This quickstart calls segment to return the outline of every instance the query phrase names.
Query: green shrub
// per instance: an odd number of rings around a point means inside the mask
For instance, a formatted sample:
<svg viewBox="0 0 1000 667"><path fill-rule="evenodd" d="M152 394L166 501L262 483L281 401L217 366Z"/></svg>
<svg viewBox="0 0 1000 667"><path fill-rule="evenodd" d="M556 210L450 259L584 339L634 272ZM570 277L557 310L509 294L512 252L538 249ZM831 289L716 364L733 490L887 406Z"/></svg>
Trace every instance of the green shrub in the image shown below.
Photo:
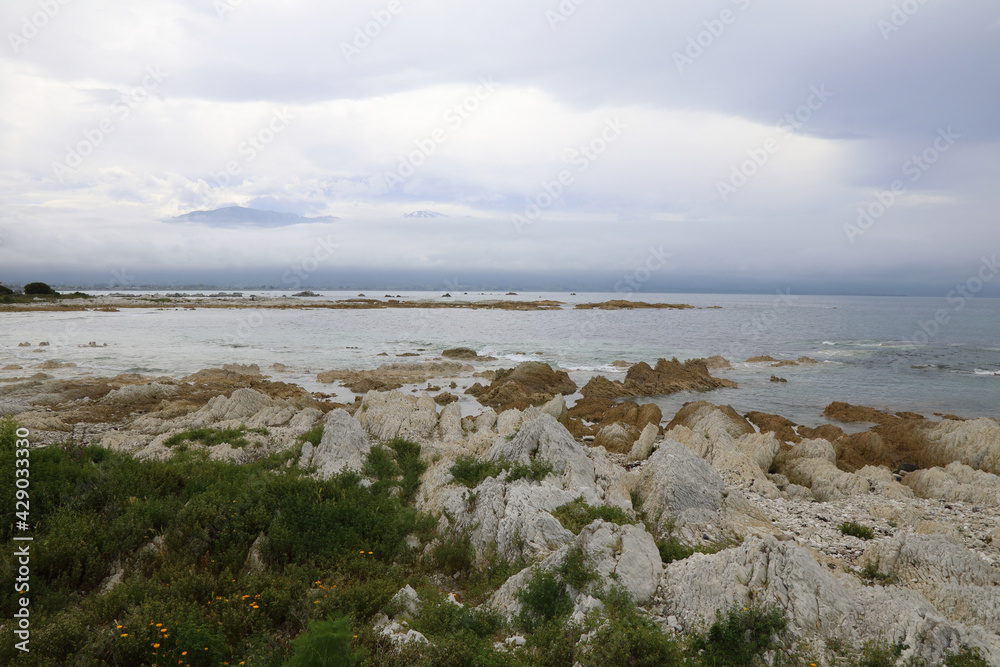
<svg viewBox="0 0 1000 667"><path fill-rule="evenodd" d="M3 285L0 285L0 295L11 295L13 294L13 290Z"/></svg>
<svg viewBox="0 0 1000 667"><path fill-rule="evenodd" d="M197 441L207 447L216 446L227 442L233 447L243 447L249 444L248 440L244 437L246 433L254 433L262 435L269 435L268 429L260 428L248 429L245 425L237 428L218 429L207 427L197 427L177 433L164 441L164 445L168 447L176 446L189 441Z"/></svg>
<svg viewBox="0 0 1000 667"><path fill-rule="evenodd" d="M944 667L988 667L988 663L981 653L979 649L975 647L962 646L958 653L949 652L945 654L943 661Z"/></svg>
<svg viewBox="0 0 1000 667"><path fill-rule="evenodd" d="M568 622L568 617L559 617L549 622L539 625L526 638L526 646L518 652L518 656L524 659L526 664L548 667L570 667L575 664L578 652L577 647L581 633L580 627Z"/></svg>
<svg viewBox="0 0 1000 667"><path fill-rule="evenodd" d="M318 446L322 439L324 431L324 423L320 423L298 437L298 442L302 444L309 442L314 446Z"/></svg>
<svg viewBox="0 0 1000 667"><path fill-rule="evenodd" d="M668 667L683 664L683 656L680 645L673 639L661 632L655 623L639 613L630 594L620 586L613 586L602 596L608 621L603 623L578 658L583 666L603 667L607 665L627 665L655 667L661 666Z"/></svg>
<svg viewBox="0 0 1000 667"><path fill-rule="evenodd" d="M374 488L379 492L399 487L403 500L411 502L420 484L420 477L426 469L426 464L420 460L420 445L400 438L396 438L385 445L376 445L371 448L362 469L363 475L375 479Z"/></svg>
<svg viewBox="0 0 1000 667"><path fill-rule="evenodd" d="M543 459L534 458L527 464L516 462L510 464L507 472L506 481L513 482L522 479L527 479L530 481L540 481L552 473L553 467L551 463Z"/></svg>
<svg viewBox="0 0 1000 667"><path fill-rule="evenodd" d="M878 583L882 585L888 585L894 583L895 579L892 574L884 574L880 572L880 557L877 557L875 561L866 560L859 576L868 583Z"/></svg>
<svg viewBox="0 0 1000 667"><path fill-rule="evenodd" d="M691 643L692 650L699 655L701 664L737 667L762 664L763 655L769 651L782 649L785 643L788 620L780 608L752 602L746 606L735 605L724 612L720 610L716 614L716 619L705 634L695 636Z"/></svg>
<svg viewBox="0 0 1000 667"><path fill-rule="evenodd" d="M505 479L508 483L523 479L531 481L541 481L552 472L553 468L552 464L544 459L534 458L528 463L505 461L483 461L470 456L459 456L449 470L453 477L455 482L469 488L474 488L489 477L499 478L502 473L506 472Z"/></svg>
<svg viewBox="0 0 1000 667"><path fill-rule="evenodd" d="M512 563L499 554L495 543L489 543L484 551L481 565L474 566L466 582L466 593L470 604L478 604L495 591L513 575L526 567L527 563L523 556L518 556Z"/></svg>
<svg viewBox="0 0 1000 667"><path fill-rule="evenodd" d="M453 477L455 482L469 488L474 488L488 477L498 477L504 468L497 462L482 461L470 456L459 456L449 470Z"/></svg>
<svg viewBox="0 0 1000 667"><path fill-rule="evenodd" d="M848 522L844 522L839 525L839 529L842 534L856 537L865 540L872 540L875 536L873 529L857 523L853 521Z"/></svg>
<svg viewBox="0 0 1000 667"><path fill-rule="evenodd" d="M672 536L666 540L655 540L662 562L666 564L685 559L695 553L695 549L681 542L677 537Z"/></svg>
<svg viewBox="0 0 1000 667"><path fill-rule="evenodd" d="M563 561L557 571L558 571L564 581L578 590L582 590L590 583L599 579L598 575L595 571L588 567L585 554L580 546L576 545L569 549Z"/></svg>
<svg viewBox="0 0 1000 667"><path fill-rule="evenodd" d="M521 610L517 618L518 624L529 632L539 625L550 622L557 618L567 616L571 613L573 605L565 583L558 578L554 572L540 568L535 570L527 585L513 595L521 604Z"/></svg>
<svg viewBox="0 0 1000 667"><path fill-rule="evenodd" d="M352 630L346 618L342 617L331 620L319 621L320 620L309 621L308 630L291 642L294 653L293 657L284 663L286 667L347 667L360 661L360 655L351 653Z"/></svg>
<svg viewBox="0 0 1000 667"><path fill-rule="evenodd" d="M467 573L471 570L474 560L474 550L472 546L471 539L467 532L459 532L445 535L431 552L432 561L435 567L449 576L461 573Z"/></svg>
<svg viewBox="0 0 1000 667"><path fill-rule="evenodd" d="M899 643L891 645L886 641L882 639L876 640L868 640L863 644L861 653L853 664L853 667L894 667L903 650L907 649L906 645Z"/></svg>
<svg viewBox="0 0 1000 667"><path fill-rule="evenodd" d="M16 432L18 428L18 424L13 417L5 417L0 420L0 452L12 452L15 448L15 444L17 439Z"/></svg>
<svg viewBox="0 0 1000 667"><path fill-rule="evenodd" d="M456 605L443 595L425 597L411 622L411 627L430 638L459 633L470 633L481 639L491 638L497 635L505 626L505 619L500 613L487 608L478 609Z"/></svg>
<svg viewBox="0 0 1000 667"><path fill-rule="evenodd" d="M55 290L47 284L40 282L32 282L23 286L23 293L26 295L54 295L58 293Z"/></svg>
<svg viewBox="0 0 1000 667"><path fill-rule="evenodd" d="M421 477L428 467L420 458L420 448L419 444L400 438L396 438L388 443L388 447L395 452L396 460L402 476L402 482L401 489L404 499L411 502L419 486Z"/></svg>
<svg viewBox="0 0 1000 667"><path fill-rule="evenodd" d="M569 503L559 506L551 514L566 528L575 534L579 534L582 529L594 521L599 519L620 525L633 524L634 520L623 510L617 507L603 506L594 507L589 505L582 496Z"/></svg>

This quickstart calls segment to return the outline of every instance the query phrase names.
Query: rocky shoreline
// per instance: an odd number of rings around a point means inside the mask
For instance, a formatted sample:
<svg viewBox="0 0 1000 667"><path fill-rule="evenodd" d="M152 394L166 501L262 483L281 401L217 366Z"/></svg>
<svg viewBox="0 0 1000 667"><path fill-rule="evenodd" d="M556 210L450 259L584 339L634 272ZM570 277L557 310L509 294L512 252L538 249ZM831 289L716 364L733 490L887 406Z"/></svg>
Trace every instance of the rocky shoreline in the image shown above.
<svg viewBox="0 0 1000 667"><path fill-rule="evenodd" d="M352 310L427 308L432 309L503 310L528 311L562 310L567 305L559 301L538 298L530 301L502 299L463 300L459 298L446 301L427 299L404 300L387 295L382 299L362 297L333 300L318 298L318 295L304 294L289 296L244 296L240 293L194 296L188 294L149 294L93 296L76 297L64 300L38 297L34 300L9 303L0 302L0 312L63 312L86 311L113 312L123 309L299 309L304 310L319 309ZM599 303L577 304L576 309L620 310L625 309L658 309L679 310L696 308L687 304L652 303L620 300L611 300ZM450 299L451 294L441 295Z"/></svg>
<svg viewBox="0 0 1000 667"><path fill-rule="evenodd" d="M1000 664L1000 423L995 419L926 418L912 413L889 413L841 402L826 407L827 424L807 428L781 416L752 411L743 416L727 406L699 400L668 416L642 398L679 391L702 391L709 400L713 389L736 384L710 374L720 359L617 363L625 373L623 380L596 376L583 387L543 362L524 362L514 368L477 373L468 352L457 349L444 360L387 364L372 371L326 371L318 379L341 384L359 396L340 402L264 375L257 366L230 365L180 378L128 375L59 379L36 376L0 383L0 414L15 416L38 444L66 442L96 444L140 458L170 458L172 436L195 427L246 429L247 444L198 445L212 458L242 463L301 446L296 462L324 478L344 470L359 470L372 444L401 436L419 443L427 468L415 497L418 508L439 517L441 534L465 530L479 559L493 549L505 558L556 567L577 547L597 573L624 586L647 615L666 633L691 632L735 601L774 603L788 615L791 630L825 666L836 664L876 638L906 647L901 655L939 664L946 652L975 646L991 664ZM472 488L456 483L451 470L461 456L484 461L545 462L552 471L539 480L487 476ZM594 521L574 534L552 512L578 498L594 507L618 508L631 522ZM515 594L530 574L530 567L508 579L484 604L512 616L520 607ZM573 588L574 616L602 610L602 602ZM705 551L666 562L661 547L666 541ZM469 415L455 401L435 400L446 393L481 406ZM319 443L301 445L300 436L322 424ZM405 624L385 619L386 636L406 633ZM424 391L398 391L415 383L428 384ZM584 397L570 405L565 398L578 392ZM863 530L844 531L851 522Z"/></svg>

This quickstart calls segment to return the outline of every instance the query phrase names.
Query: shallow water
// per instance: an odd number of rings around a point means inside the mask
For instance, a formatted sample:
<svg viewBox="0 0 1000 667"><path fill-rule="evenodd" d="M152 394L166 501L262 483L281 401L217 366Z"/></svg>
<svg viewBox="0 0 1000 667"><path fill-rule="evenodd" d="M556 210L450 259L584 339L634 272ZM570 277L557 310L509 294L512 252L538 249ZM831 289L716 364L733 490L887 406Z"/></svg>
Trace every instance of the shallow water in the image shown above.
<svg viewBox="0 0 1000 667"><path fill-rule="evenodd" d="M429 360L448 347L466 346L499 359L482 367L495 368L534 358L568 370L580 385L595 372L621 377L609 364L617 359L654 362L659 357L682 359L720 354L733 361L734 369L714 373L738 381L740 388L653 398L669 417L687 400L703 399L730 404L740 412L755 410L777 413L804 424L820 424L822 409L834 399L892 410L1000 417L1000 301L996 299L972 299L957 309L943 298L734 295L632 294L628 299L693 304L696 310L524 311L434 309L326 310L124 309L119 312L11 313L0 315L0 365L19 364L26 370L0 372L0 378L29 375L33 366L46 360L76 363L76 368L45 371L57 376L130 372L177 376L226 363L256 363L265 370L277 361L290 369L279 378L317 390L331 390L315 381L316 372L338 368L371 368L388 361L417 361L394 356L412 351ZM554 299L569 304L623 298L621 294L529 293L512 296L501 294L454 294L454 299ZM759 353L790 360L806 354L821 364L777 368L742 362ZM405 299L442 299L440 293L399 292ZM324 297L350 298L358 293L323 292ZM787 379L787 383L770 383L771 373ZM945 324L931 325L938 312ZM83 347L91 341L108 347ZM17 347L27 340L33 347Z"/></svg>

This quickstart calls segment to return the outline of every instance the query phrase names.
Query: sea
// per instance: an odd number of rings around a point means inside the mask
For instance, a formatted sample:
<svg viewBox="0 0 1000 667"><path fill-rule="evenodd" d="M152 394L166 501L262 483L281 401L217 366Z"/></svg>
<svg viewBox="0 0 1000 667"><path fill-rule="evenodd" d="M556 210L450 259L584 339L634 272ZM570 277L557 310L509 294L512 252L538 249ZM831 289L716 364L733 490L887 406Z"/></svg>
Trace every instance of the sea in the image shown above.
<svg viewBox="0 0 1000 667"><path fill-rule="evenodd" d="M129 373L177 377L229 363L257 364L276 379L346 398L342 389L317 382L316 373L334 369L370 369L384 363L431 361L447 348L467 347L496 360L475 363L476 371L510 367L527 360L540 360L567 372L581 386L594 374L623 379L623 368L610 365L617 360L654 363L659 358L727 357L734 368L711 372L738 382L738 388L642 398L659 405L668 419L687 401L703 400L730 405L742 414L754 410L778 414L810 427L826 422L822 410L833 401L922 414L1000 418L1000 299L794 295L784 292L751 295L631 293L629 300L690 304L695 308L679 310L577 310L573 305L624 298L622 294L542 292L496 293L384 292L365 292L365 297L405 301L554 300L565 304L561 310L531 311L408 308L362 310L304 309L122 309L118 312L34 312L0 314L0 366L22 366L0 372L0 381L31 375L43 360L76 365L44 372L56 377ZM776 368L767 363L746 363L755 354L789 361L807 355L820 363ZM359 292L318 292L323 299L358 298ZM477 404L467 395L461 403L465 414L477 411ZM281 296L287 293L245 291L242 295ZM281 374L270 370L275 363L285 365ZM771 382L772 373L788 382Z"/></svg>

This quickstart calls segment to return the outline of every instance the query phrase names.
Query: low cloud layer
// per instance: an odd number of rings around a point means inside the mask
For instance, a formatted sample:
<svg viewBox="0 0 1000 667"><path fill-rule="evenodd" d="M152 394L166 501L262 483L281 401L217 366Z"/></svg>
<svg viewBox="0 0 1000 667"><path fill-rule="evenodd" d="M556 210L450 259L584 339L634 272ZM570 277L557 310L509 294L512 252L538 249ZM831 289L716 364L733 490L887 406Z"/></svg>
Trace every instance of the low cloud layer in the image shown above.
<svg viewBox="0 0 1000 667"><path fill-rule="evenodd" d="M671 258L646 285L663 290L701 276L705 287L773 284L891 286L893 292L933 293L969 276L1000 248L998 227L1000 7L984 0L949 3L850 0L825 5L747 0L668 3L584 0L463 3L451 2L277 3L260 0L161 0L128 7L102 0L13 1L0 10L5 43L0 50L0 273L6 282L56 273L93 277L124 269L141 284L167 274L261 271L261 283L271 283L327 239L338 247L313 273L388 270L438 274L628 274L660 247ZM338 220L263 230L166 223L173 216L232 204ZM434 211L449 217L402 217L414 211Z"/></svg>

